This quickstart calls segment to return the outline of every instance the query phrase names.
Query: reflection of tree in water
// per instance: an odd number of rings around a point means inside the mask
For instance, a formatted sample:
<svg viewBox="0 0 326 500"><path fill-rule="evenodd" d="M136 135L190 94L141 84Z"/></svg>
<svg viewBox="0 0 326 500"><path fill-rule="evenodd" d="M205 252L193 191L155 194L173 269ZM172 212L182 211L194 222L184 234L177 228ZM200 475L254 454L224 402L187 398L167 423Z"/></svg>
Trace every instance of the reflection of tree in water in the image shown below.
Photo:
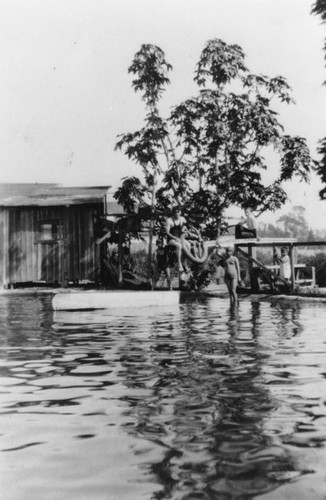
<svg viewBox="0 0 326 500"><path fill-rule="evenodd" d="M135 426L129 426L127 431L157 444L164 452L164 458L149 467L163 487L154 497L158 499L170 498L172 494L182 494L181 498L216 498L235 499L248 498L276 488L295 473L295 465L290 455L284 447L264 431L264 422L273 410L275 404L262 378L262 371L270 354L260 346L259 339L262 328L260 303L252 303L246 316L236 310L230 310L225 313L209 312L204 305L196 304L184 308L181 324L164 324L153 322L149 346L143 345L137 353L136 345L125 353L124 363L128 384L149 389L146 395L137 400L129 401L131 407L127 412L136 419ZM294 311L290 318L297 321L299 311ZM135 353L140 364L135 368Z"/></svg>

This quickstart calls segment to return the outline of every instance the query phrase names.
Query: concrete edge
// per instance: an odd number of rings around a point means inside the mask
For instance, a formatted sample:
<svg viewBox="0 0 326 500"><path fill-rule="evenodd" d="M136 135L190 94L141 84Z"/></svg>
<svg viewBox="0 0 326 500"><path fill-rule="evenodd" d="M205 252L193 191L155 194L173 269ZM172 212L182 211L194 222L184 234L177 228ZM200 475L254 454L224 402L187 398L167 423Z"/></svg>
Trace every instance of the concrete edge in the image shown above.
<svg viewBox="0 0 326 500"><path fill-rule="evenodd" d="M247 299L255 301L286 301L293 302L297 301L302 302L315 302L326 303L326 296L314 296L294 295L278 294L280 295L268 294L250 294L238 293L239 299ZM227 293L219 292L207 292L206 294L207 296L222 297L227 297L228 295Z"/></svg>
<svg viewBox="0 0 326 500"><path fill-rule="evenodd" d="M276 295L272 294L262 294L238 293L239 299L248 299L256 301L286 301L293 302L297 301L306 302L313 302L326 303L326 296L289 295L283 294ZM16 296L14 295L23 296L53 296L57 294L71 293L71 289L40 289L36 290L32 289L15 289L13 290L0 290L0 296ZM214 290L208 291L202 290L204 291L180 291L180 298L196 298L213 297L224 298L229 296L227 291Z"/></svg>

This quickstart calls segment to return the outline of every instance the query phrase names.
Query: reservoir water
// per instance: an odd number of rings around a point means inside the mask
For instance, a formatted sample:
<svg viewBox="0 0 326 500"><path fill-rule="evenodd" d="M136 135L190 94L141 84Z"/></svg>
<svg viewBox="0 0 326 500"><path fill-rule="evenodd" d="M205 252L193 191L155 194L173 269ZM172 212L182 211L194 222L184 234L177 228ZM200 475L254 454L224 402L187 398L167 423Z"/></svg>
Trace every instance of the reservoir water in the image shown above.
<svg viewBox="0 0 326 500"><path fill-rule="evenodd" d="M326 303L255 301L241 298L238 310L229 309L228 299L213 297L186 301L172 308L126 309L107 311L53 313L50 306L50 297L0 296L0 500L248 500L252 498L264 500L286 499L309 500L326 499Z"/></svg>

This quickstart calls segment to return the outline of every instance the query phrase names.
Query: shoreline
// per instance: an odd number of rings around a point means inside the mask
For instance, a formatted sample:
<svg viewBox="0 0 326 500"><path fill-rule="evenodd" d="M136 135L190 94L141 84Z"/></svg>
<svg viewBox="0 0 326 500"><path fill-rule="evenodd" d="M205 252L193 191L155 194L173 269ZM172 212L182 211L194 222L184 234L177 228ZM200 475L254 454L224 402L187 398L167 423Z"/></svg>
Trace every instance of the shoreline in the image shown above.
<svg viewBox="0 0 326 500"><path fill-rule="evenodd" d="M293 302L297 301L326 303L326 288L323 289L303 290L297 294L290 295L284 294L262 293L259 294L248 291L242 291L238 292L239 299L249 299L253 301L286 301ZM0 290L0 297L17 296L53 296L58 294L73 293L76 291L80 291L83 289L69 288L62 288L58 289L46 288L22 288L20 289ZM223 298L228 297L228 291L224 285L220 285L201 291L181 291L180 294L181 298L210 297L218 297ZM117 292L120 294L124 291L130 292L131 290L106 290L111 293ZM87 289L87 291L93 290L100 291L96 289ZM136 292L139 290L134 290Z"/></svg>

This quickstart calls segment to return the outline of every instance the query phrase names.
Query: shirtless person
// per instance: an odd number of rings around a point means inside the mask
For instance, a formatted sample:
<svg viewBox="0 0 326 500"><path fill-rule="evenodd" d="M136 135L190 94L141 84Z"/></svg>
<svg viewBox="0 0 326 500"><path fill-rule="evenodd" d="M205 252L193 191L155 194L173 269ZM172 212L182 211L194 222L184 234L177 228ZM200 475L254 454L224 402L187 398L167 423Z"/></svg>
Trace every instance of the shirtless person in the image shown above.
<svg viewBox="0 0 326 500"><path fill-rule="evenodd" d="M250 209L246 208L248 209L245 209L245 218L241 219L240 223L236 225L235 232L235 236L237 239L246 238L257 238L257 233L258 225L256 219Z"/></svg>

